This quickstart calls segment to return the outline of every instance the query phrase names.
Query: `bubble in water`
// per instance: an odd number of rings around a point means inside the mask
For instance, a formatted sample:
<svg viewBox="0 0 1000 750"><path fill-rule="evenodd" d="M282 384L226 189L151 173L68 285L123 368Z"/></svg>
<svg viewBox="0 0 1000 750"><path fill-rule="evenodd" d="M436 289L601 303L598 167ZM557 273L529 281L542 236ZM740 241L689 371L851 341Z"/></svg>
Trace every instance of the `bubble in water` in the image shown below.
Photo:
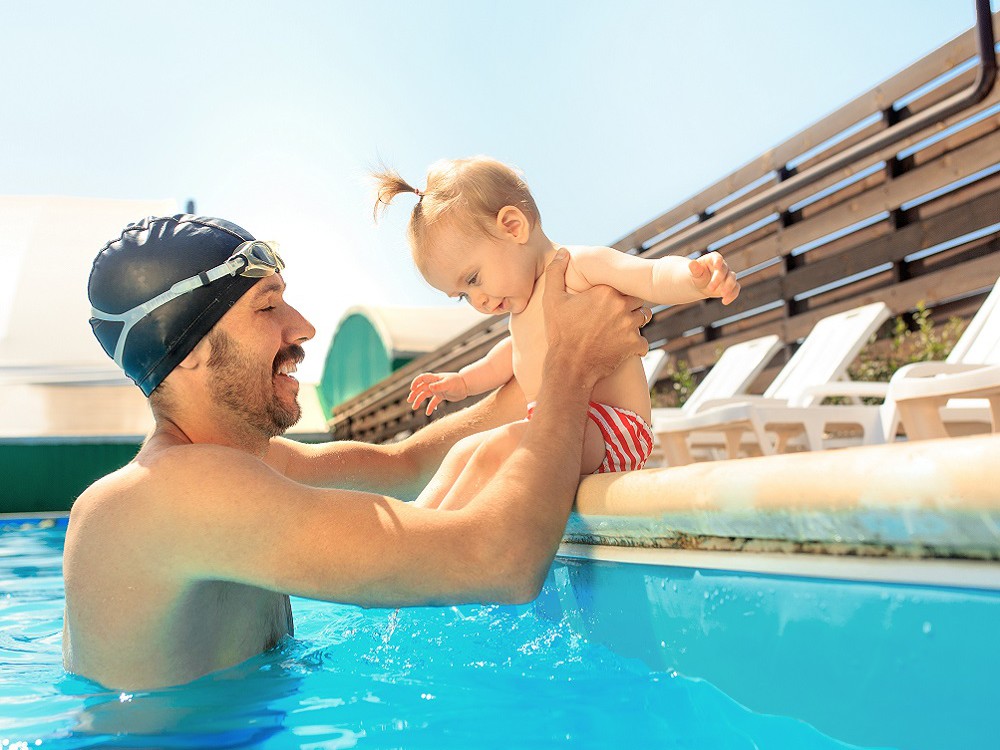
<svg viewBox="0 0 1000 750"><path fill-rule="evenodd" d="M930 622L925 621L923 624L922 629L923 634L927 635L931 633L932 629L932 626Z"/></svg>

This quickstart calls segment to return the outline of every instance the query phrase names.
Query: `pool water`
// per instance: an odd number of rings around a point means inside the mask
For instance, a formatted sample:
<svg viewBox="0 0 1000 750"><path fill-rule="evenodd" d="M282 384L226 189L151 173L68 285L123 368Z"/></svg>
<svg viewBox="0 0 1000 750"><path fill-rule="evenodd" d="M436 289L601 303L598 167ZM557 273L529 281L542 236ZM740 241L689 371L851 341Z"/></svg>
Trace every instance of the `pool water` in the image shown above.
<svg viewBox="0 0 1000 750"><path fill-rule="evenodd" d="M795 714L783 715L749 709L715 685L728 681L712 660L693 656L711 650L713 632L720 634L717 651L730 654L731 640L743 632L742 649L755 660L775 644L764 627L767 606L739 614L743 631L706 620L706 611L723 609L744 595L709 575L674 569L556 561L537 604L524 606L481 606L375 611L293 598L297 634L268 653L185 686L132 694L111 691L61 670L63 521L48 526L0 526L0 740L6 748L163 747L234 748L498 748L639 746L712 750L753 748L940 747L987 746L986 726L957 729L963 744L942 744L925 732L909 737L891 711L878 732L851 727L821 731ZM615 593L592 588L603 575L631 577L649 600L661 595L677 603L670 631L652 625L646 614L619 608L630 599L617 599L606 618L590 609L595 600ZM817 701L840 700L851 706L857 696L803 674L790 674L789 694L818 693ZM999 608L996 596L978 593L982 628L996 627ZM776 653L773 671L740 679L769 690L789 660ZM977 645L983 671L997 667L996 646L987 640ZM943 737L954 737L946 705L937 705ZM964 681L963 665L913 665L914 671L955 669ZM738 680L733 686L746 704L757 701ZM983 685L994 693L972 703L995 706L996 687ZM819 670L825 670L831 654L816 653ZM887 605L901 611L909 605L890 599ZM892 687L905 695L912 687L902 682ZM829 647L815 629L817 649ZM786 583L776 578L765 583L773 589ZM795 705L781 699L760 706ZM747 664L735 663L729 671L744 671ZM836 631L840 611L827 626ZM629 588L616 578L612 587Z"/></svg>

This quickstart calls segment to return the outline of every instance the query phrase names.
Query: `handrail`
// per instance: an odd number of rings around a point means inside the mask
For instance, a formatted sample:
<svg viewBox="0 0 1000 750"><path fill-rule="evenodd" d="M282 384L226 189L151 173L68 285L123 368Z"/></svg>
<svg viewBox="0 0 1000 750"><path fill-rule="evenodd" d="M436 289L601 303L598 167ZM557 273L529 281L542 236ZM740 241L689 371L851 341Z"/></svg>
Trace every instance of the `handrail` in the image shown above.
<svg viewBox="0 0 1000 750"><path fill-rule="evenodd" d="M713 215L690 228L660 242L639 254L647 259L661 257L717 229L721 226L739 219L881 150L982 101L991 91L995 82L997 70L990 0L976 0L976 21L978 54L980 61L976 80L966 90L959 92L931 107L890 127L806 170L790 177L741 203Z"/></svg>

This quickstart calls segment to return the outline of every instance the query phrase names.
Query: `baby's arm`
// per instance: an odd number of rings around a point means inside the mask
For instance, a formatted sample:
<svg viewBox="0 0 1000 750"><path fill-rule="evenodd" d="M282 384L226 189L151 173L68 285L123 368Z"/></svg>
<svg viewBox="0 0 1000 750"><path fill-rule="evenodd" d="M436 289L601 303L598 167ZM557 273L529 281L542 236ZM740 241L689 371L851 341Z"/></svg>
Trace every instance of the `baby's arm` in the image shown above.
<svg viewBox="0 0 1000 750"><path fill-rule="evenodd" d="M498 388L508 382L513 375L513 359L511 338L507 337L496 344L483 358L464 367L458 373L423 373L414 379L407 399L413 410L418 409L425 399L429 399L425 414L430 415L442 401L459 401L471 396Z"/></svg>
<svg viewBox="0 0 1000 750"><path fill-rule="evenodd" d="M678 304L714 297L721 298L723 304L729 304L739 295L740 287L735 275L718 252L709 253L695 260L677 256L668 256L657 259L645 259L604 247L588 247L574 250L571 258L576 270L592 285L604 284L614 287L623 293L633 295L657 304Z"/></svg>

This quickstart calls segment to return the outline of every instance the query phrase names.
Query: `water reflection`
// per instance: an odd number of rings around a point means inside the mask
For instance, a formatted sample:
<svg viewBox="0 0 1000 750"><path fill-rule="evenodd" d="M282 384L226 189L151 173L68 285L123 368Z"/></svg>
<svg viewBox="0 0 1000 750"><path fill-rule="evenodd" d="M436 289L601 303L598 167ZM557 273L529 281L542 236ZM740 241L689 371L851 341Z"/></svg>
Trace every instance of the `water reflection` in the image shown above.
<svg viewBox="0 0 1000 750"><path fill-rule="evenodd" d="M286 666L288 652L295 644L288 642L267 653L224 671L212 674L186 685L152 691L128 693L108 692L95 684L78 677L67 677L59 690L65 694L78 696L88 688L96 692L85 697L71 729L62 741L73 747L86 747L98 742L102 747L129 748L176 747L197 748L236 748L253 746L284 730L287 712L279 708L281 701L299 694L303 678L300 670Z"/></svg>

